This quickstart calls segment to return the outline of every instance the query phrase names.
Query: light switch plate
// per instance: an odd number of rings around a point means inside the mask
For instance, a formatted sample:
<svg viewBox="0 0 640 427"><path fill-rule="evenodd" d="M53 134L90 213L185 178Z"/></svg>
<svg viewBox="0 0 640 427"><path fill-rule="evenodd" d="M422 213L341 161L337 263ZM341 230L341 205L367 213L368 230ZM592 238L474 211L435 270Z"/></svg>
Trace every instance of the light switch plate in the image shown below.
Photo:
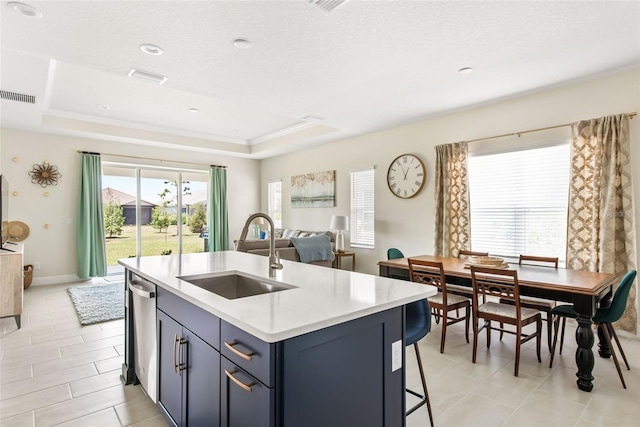
<svg viewBox="0 0 640 427"><path fill-rule="evenodd" d="M402 342L403 341L399 340L392 343L392 373L402 368Z"/></svg>

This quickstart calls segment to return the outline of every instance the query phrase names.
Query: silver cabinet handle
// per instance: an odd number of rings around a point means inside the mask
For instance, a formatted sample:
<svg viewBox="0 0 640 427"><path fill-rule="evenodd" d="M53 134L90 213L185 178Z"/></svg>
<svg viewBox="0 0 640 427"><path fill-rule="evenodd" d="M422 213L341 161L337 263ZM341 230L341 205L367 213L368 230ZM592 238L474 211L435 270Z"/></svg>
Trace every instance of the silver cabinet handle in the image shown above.
<svg viewBox="0 0 640 427"><path fill-rule="evenodd" d="M178 343L178 373L181 377L182 371L186 370L187 365L186 362L183 362L183 346L187 344L187 340L181 338Z"/></svg>
<svg viewBox="0 0 640 427"><path fill-rule="evenodd" d="M141 297L150 299L155 297L155 291L150 291L144 288L140 283L148 283L146 282L133 281L129 283L128 288L131 292ZM155 285L149 284L151 286L155 289Z"/></svg>
<svg viewBox="0 0 640 427"><path fill-rule="evenodd" d="M174 372L179 374L181 377L182 371L186 370L186 363L182 363L183 356L182 347L184 345L188 342L184 339L176 334L174 336L173 360L174 366Z"/></svg>
<svg viewBox="0 0 640 427"><path fill-rule="evenodd" d="M180 337L176 334L174 337L173 354L174 373L178 373L177 351L177 345L178 347L180 341Z"/></svg>
<svg viewBox="0 0 640 427"><path fill-rule="evenodd" d="M230 372L226 369L225 368L225 373L228 378L230 379L237 385L244 390L248 392L252 392L252 386L256 383L245 384L236 378L235 378L234 374L238 371L233 370L235 371Z"/></svg>

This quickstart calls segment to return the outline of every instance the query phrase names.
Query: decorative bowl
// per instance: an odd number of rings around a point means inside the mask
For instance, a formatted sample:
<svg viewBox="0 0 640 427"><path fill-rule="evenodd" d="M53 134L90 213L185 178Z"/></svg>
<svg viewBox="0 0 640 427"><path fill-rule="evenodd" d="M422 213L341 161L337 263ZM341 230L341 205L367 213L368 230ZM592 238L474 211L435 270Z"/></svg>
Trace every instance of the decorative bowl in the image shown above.
<svg viewBox="0 0 640 427"><path fill-rule="evenodd" d="M496 266L504 264L504 259L499 257L481 256L475 256L473 257L472 258L472 263L477 265Z"/></svg>

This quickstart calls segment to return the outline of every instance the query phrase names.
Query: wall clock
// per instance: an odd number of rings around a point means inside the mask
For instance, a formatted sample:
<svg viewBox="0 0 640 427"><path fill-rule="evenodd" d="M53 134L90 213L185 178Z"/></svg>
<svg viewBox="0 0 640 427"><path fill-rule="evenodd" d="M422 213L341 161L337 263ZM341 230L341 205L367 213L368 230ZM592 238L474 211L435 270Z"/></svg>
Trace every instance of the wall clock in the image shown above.
<svg viewBox="0 0 640 427"><path fill-rule="evenodd" d="M413 197L419 193L425 183L426 175L425 167L423 163L417 156L410 154L402 154L392 161L389 167L387 175L387 183L390 190L395 196L402 198L409 198Z"/></svg>

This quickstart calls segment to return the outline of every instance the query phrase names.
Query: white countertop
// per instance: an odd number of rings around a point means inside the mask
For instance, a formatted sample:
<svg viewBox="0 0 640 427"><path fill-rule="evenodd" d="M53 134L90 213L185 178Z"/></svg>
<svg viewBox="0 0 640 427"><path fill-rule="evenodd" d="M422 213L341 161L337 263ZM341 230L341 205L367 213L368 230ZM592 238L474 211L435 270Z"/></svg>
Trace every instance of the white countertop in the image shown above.
<svg viewBox="0 0 640 427"><path fill-rule="evenodd" d="M436 288L405 281L282 260L284 268L278 271L275 278L269 278L268 257L233 251L120 259L119 263L130 270L209 312L267 342L276 342L410 303L436 294ZM287 290L230 300L177 278L177 276L238 272L258 278L267 282L280 282L296 287Z"/></svg>

